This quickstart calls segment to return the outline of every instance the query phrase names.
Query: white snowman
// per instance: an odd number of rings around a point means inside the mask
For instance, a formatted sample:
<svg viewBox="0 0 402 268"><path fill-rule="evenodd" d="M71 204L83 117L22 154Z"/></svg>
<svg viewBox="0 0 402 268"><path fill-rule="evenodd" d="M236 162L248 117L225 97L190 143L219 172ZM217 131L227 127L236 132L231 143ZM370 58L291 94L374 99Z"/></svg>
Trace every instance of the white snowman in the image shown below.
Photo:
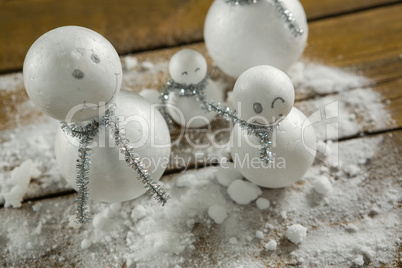
<svg viewBox="0 0 402 268"><path fill-rule="evenodd" d="M304 114L294 106L294 88L288 76L280 70L270 66L256 66L243 73L236 82L233 92L233 98L234 106L240 111L239 116L248 123L250 127L261 129L273 127L271 153L274 161L265 162L260 159L260 141L257 136L250 134L237 123L234 127L231 134L231 153L234 165L246 179L262 187L274 188L285 187L301 179L314 161L316 149L316 136L313 128ZM273 126L279 124L278 128Z"/></svg>
<svg viewBox="0 0 402 268"><path fill-rule="evenodd" d="M215 117L215 114L204 110L201 103L196 98L192 91L193 89L202 90L208 99L217 102L223 102L223 94L214 81L213 81L207 77L207 63L204 57L199 52L189 49L183 49L172 56L172 57L169 63L169 72L171 77L170 86L170 91L168 95L168 100L166 101L168 113L175 122L187 128L198 128L209 124L211 120Z"/></svg>
<svg viewBox="0 0 402 268"><path fill-rule="evenodd" d="M227 74L236 78L242 73L253 66L262 65L270 65L285 71L295 62L297 61L302 54L306 45L308 33L308 27L305 12L299 0L215 0L209 10L204 25L204 36L205 42L208 52L217 66Z"/></svg>
<svg viewBox="0 0 402 268"><path fill-rule="evenodd" d="M122 69L119 57L113 46L101 35L89 29L75 26L64 26L43 34L30 48L25 59L23 70L24 82L28 95L38 108L53 118L68 122L73 122L78 126L85 126L92 120L99 120L110 106L115 103L117 107L115 113L119 120L128 140L132 143L133 150L140 155L153 180L158 181L165 169L170 152L170 135L166 124L159 111L152 109L150 104L137 94L126 91L119 92L122 80ZM120 202L135 198L143 194L146 190L138 179L138 174L128 166L118 147L114 143L114 134L109 134L108 129L104 129L94 136L91 146L89 177L89 198L94 200L108 202ZM74 189L78 190L76 165L79 158L78 145L81 141L76 137L70 137L59 128L55 141L55 149L56 159L62 175Z"/></svg>

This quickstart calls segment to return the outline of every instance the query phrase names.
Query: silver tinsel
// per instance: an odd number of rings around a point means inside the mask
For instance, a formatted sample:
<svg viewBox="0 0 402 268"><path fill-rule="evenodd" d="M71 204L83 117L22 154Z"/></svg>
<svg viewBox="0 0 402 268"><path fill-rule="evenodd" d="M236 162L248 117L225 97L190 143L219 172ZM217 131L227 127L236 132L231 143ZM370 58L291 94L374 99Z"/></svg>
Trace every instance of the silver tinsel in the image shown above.
<svg viewBox="0 0 402 268"><path fill-rule="evenodd" d="M297 23L295 18L293 15L287 8L283 2L284 1L278 0L271 0L274 2L277 9L282 15L286 23L291 31L295 37L303 35L304 31L304 29Z"/></svg>
<svg viewBox="0 0 402 268"><path fill-rule="evenodd" d="M201 108L209 112L215 112L220 117L238 124L242 129L246 130L248 135L253 135L259 138L261 147L260 150L260 158L263 162L268 163L273 162L273 156L271 151L272 143L271 139L273 131L279 124L264 127L251 124L240 118L235 110L232 110L228 107L223 107L218 103L208 100L205 94L204 90L207 84L207 77L199 83L186 86L176 83L172 80L169 80L161 95L162 104L162 108L168 117L164 117L167 121L171 119L164 106L169 97L168 98L169 93L179 90L179 95L189 97L194 96L199 103L200 101Z"/></svg>
<svg viewBox="0 0 402 268"><path fill-rule="evenodd" d="M295 37L300 36L304 33L304 29L296 22L296 20L293 15L287 8L283 1L279 0L268 0L271 1L275 4L276 8L283 17L285 22L288 26L292 33ZM236 6L251 4L255 4L261 1L262 0L225 0L227 4L230 4Z"/></svg>
<svg viewBox="0 0 402 268"><path fill-rule="evenodd" d="M76 199L77 206L76 211L76 216L77 222L82 224L88 222L88 202L89 192L88 188L89 180L89 172L91 163L90 160L91 144L95 135L97 135L99 131L99 122L94 120L86 126L77 126L63 122L61 127L66 133L75 138L79 139L78 158L76 162L76 168L77 176L76 180L78 191Z"/></svg>
<svg viewBox="0 0 402 268"><path fill-rule="evenodd" d="M119 128L119 121L114 112L115 106L112 106L104 116L104 123L106 127L109 127L114 134L115 143L119 148L121 153L125 156L125 160L128 165L132 170L136 171L138 178L143 184L147 191L159 204L165 205L170 196L166 194L166 190L156 183L151 177L148 171L145 167L138 154L134 152L134 148L132 146L130 142L126 137L124 130Z"/></svg>
<svg viewBox="0 0 402 268"><path fill-rule="evenodd" d="M184 84L177 83L172 79L169 80L166 85L162 90L161 96L160 97L162 105L160 109L160 111L166 122L170 131L173 129L173 121L166 108L167 101L169 100L169 94L172 92L178 92L179 96L182 97L191 97L197 94L197 92L201 91L205 90L204 89L207 85L207 77L197 84L184 85Z"/></svg>
<svg viewBox="0 0 402 268"><path fill-rule="evenodd" d="M77 223L86 223L89 219L88 207L89 191L88 186L89 182L90 160L91 144L94 138L99 132L100 127L104 128L108 127L113 131L116 144L119 148L121 153L125 154L125 159L129 167L137 173L139 180L143 183L146 188L148 193L154 197L158 202L164 205L170 197L167 195L166 190L152 180L149 173L142 162L139 155L135 153L129 141L126 137L124 132L120 130L118 120L114 112L116 106L112 105L105 113L105 114L99 121L95 120L85 126L77 126L71 123L62 122L61 129L69 135L79 140L78 157L76 166L77 174L76 182L78 189L78 194L76 200L77 205L76 212Z"/></svg>

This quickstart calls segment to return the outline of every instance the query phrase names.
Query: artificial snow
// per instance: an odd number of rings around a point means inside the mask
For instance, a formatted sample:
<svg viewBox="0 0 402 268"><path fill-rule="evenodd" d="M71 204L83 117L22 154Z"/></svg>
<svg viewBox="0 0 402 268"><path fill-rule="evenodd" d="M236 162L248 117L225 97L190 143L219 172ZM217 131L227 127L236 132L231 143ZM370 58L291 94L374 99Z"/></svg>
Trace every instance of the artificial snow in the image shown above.
<svg viewBox="0 0 402 268"><path fill-rule="evenodd" d="M262 210L268 209L270 206L270 201L264 198L261 197L257 199L256 204L259 209Z"/></svg>
<svg viewBox="0 0 402 268"><path fill-rule="evenodd" d="M321 121L314 125L318 134L318 159L301 181L283 189L264 189L243 180L241 174L223 159L220 167L201 168L165 176L161 182L172 197L163 208L146 195L124 203L108 204L92 202L90 206L92 223L81 225L75 222L75 194L22 203L22 209L0 208L0 266L20 267L28 264L55 266L62 264L85 267L171 267L366 267L392 266L391 260L396 258L401 227L399 203L402 189L395 183L400 177L400 170L388 169L387 163L394 161L398 148L388 151L382 162L385 167L367 167L385 147L382 135L336 142L338 136L349 137L371 128L374 122L379 127L390 124L390 118L378 94L368 88L366 79L344 71L320 65L299 62L289 73L298 93L305 96L328 95L321 98L305 100L296 104L308 115L320 111ZM71 191L59 174L54 161L53 141L58 122L47 120L27 126L0 132L0 202L20 206L24 194L26 199L36 198L39 193ZM154 82L143 87L141 72L156 81L166 73L167 61L146 63L130 58L123 61L125 68L124 85L130 88L156 88ZM21 83L21 75L4 75L13 82L0 81L0 90L7 90L10 85ZM12 202L3 197L15 186L19 189L10 196L19 197ZM324 124L328 121L339 125L339 133L334 125ZM210 151L199 151L207 157ZM28 168L31 160L34 170ZM229 152L224 148L222 154Z"/></svg>
<svg viewBox="0 0 402 268"><path fill-rule="evenodd" d="M289 227L288 228L286 234L287 239L289 239L292 243L296 244L296 245L300 243L306 238L307 232L307 228L299 224L295 224Z"/></svg>
<svg viewBox="0 0 402 268"><path fill-rule="evenodd" d="M227 190L228 193L231 199L240 205L246 205L250 203L252 201L258 198L262 193L261 189L259 187L252 183L247 181L239 180L234 180L229 186Z"/></svg>
<svg viewBox="0 0 402 268"><path fill-rule="evenodd" d="M213 205L208 208L208 214L210 218L214 220L214 222L218 224L222 224L227 217L228 216L227 211L224 207L217 205Z"/></svg>
<svg viewBox="0 0 402 268"><path fill-rule="evenodd" d="M264 245L265 249L271 251L275 251L277 248L277 242L274 240L270 240L269 242Z"/></svg>
<svg viewBox="0 0 402 268"><path fill-rule="evenodd" d="M331 191L332 189L332 185L328 178L325 176L320 176L316 178L313 183L314 189L317 193L324 195L325 195Z"/></svg>

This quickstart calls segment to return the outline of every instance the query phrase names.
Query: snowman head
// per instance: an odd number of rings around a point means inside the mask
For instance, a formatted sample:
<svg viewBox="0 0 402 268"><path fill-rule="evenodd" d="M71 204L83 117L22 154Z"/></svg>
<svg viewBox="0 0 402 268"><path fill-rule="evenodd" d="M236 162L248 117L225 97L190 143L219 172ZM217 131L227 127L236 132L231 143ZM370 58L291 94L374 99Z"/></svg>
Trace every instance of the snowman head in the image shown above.
<svg viewBox="0 0 402 268"><path fill-rule="evenodd" d="M169 72L173 80L178 83L188 85L193 84L197 84L203 80L206 76L207 72L207 64L205 59L199 52L189 49L184 49L174 54L169 63Z"/></svg>
<svg viewBox="0 0 402 268"><path fill-rule="evenodd" d="M251 68L241 74L235 84L233 91L233 96L234 106L237 107L241 117L249 123L259 126L268 126L276 124L282 120L288 115L292 108L294 103L294 88L292 83L288 76L283 72L271 66L264 65Z"/></svg>
<svg viewBox="0 0 402 268"><path fill-rule="evenodd" d="M89 29L75 26L65 26L49 31L36 40L27 53L23 68L24 83L28 94L37 107L50 116L56 119L77 122L85 121L98 117L100 109L104 109L113 103L120 89L122 78L122 69L119 57L113 46L101 35Z"/></svg>

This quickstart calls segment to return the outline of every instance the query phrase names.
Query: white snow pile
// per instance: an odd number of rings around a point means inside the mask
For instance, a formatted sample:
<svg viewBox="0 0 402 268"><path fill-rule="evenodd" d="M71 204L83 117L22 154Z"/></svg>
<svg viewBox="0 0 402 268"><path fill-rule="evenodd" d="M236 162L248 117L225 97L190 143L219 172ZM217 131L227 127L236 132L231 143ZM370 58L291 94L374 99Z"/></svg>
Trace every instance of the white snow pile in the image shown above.
<svg viewBox="0 0 402 268"><path fill-rule="evenodd" d="M391 169L397 151L384 153L386 140L381 136L368 137L340 142L330 141L338 136L336 126L325 128L317 124L321 157L308 172L302 181L283 189L264 189L246 181L232 165L203 168L165 176L161 182L172 197L163 208L146 195L128 202L112 204L91 203L92 222L83 226L74 223L75 195L35 201L22 205L23 209L0 208L0 266L20 267L29 263L48 263L85 267L321 267L378 267L396 258L401 228L400 213L401 188L396 182L400 177L400 170ZM67 189L55 167L53 148L53 136L57 125L53 120L16 130L0 132L0 201L8 207L19 207L23 197L38 189ZM387 114L376 93L360 87L368 82L364 79L324 66L298 63L290 74L297 88L308 95L311 91L322 94L335 93L323 98L303 102L304 111L326 107L326 118L340 127L339 135L346 136L361 132L356 121L370 123L385 119L384 124L389 124ZM125 60L125 71L150 72L158 78L158 72L167 67L166 63L141 63L132 57ZM377 168L367 164L376 162L379 154L387 156L380 161L385 166ZM128 77L125 85L136 86ZM348 113L357 109L361 114ZM156 92L148 91L150 97ZM336 105L330 105L335 99Z"/></svg>

